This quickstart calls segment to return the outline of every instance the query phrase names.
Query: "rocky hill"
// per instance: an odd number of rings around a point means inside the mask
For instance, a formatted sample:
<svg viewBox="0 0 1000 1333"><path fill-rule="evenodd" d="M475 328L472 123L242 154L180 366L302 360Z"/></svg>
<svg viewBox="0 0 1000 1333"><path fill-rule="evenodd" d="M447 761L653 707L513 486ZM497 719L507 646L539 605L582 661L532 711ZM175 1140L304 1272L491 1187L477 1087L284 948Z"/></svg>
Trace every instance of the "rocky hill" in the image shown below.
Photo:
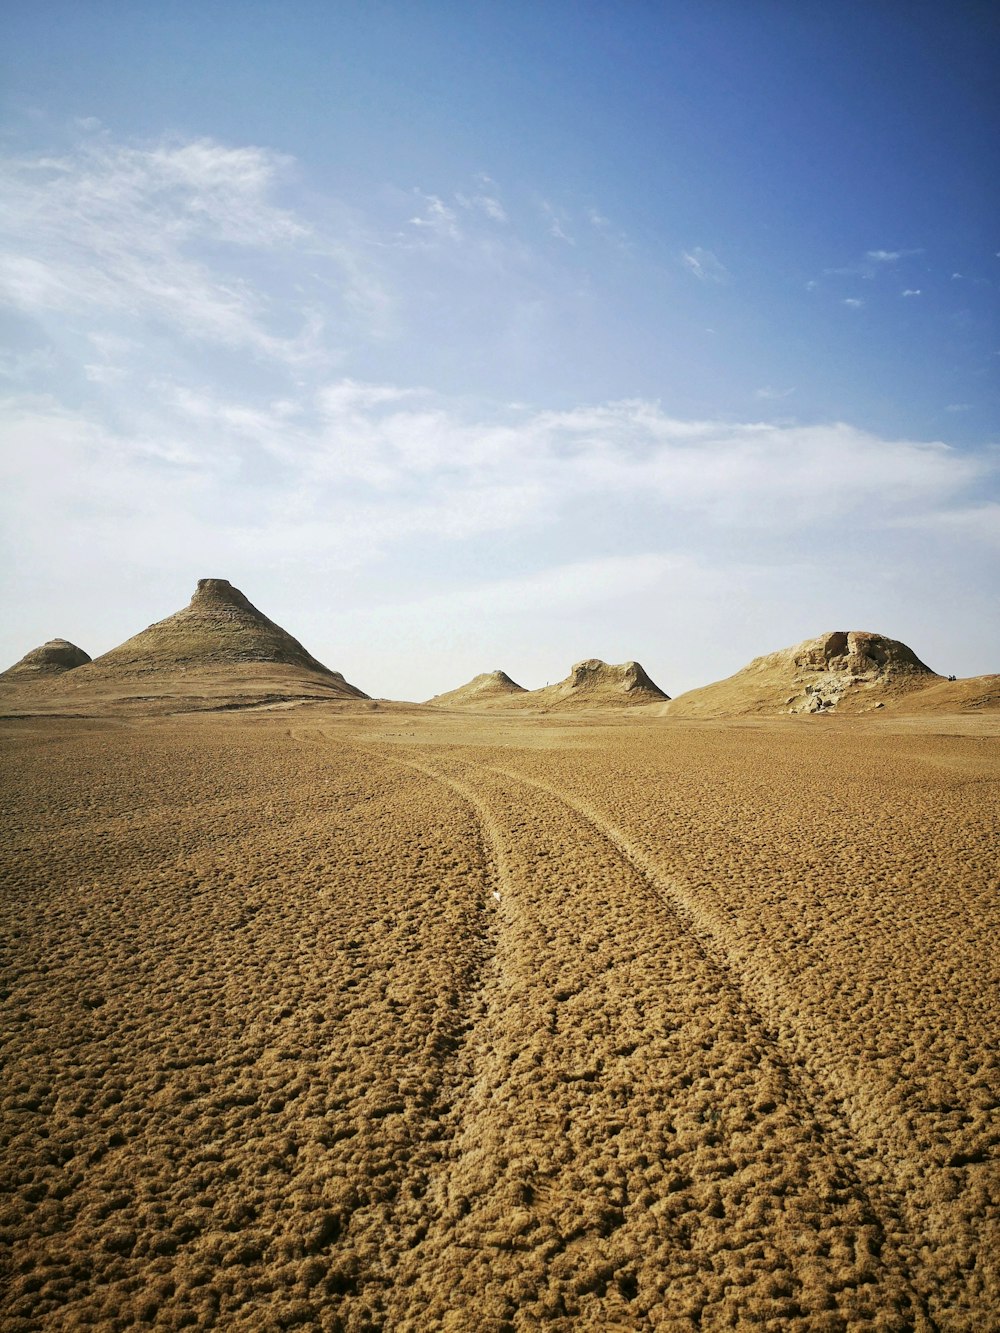
<svg viewBox="0 0 1000 1333"><path fill-rule="evenodd" d="M174 709L252 707L292 700L366 700L368 696L311 655L300 642L256 608L242 592L223 579L201 579L188 606L140 632L117 647L61 676L33 683L23 675L3 684L16 693L20 709L106 711L123 706L159 711Z"/></svg>
<svg viewBox="0 0 1000 1333"><path fill-rule="evenodd" d="M755 659L733 676L679 696L664 711L672 717L717 717L834 712L861 712L881 706L941 679L902 642L868 631L834 631Z"/></svg>
<svg viewBox="0 0 1000 1333"><path fill-rule="evenodd" d="M639 663L631 660L614 666L598 659L587 659L574 664L567 679L524 695L523 703L547 709L625 707L667 702L670 697L653 682Z"/></svg>

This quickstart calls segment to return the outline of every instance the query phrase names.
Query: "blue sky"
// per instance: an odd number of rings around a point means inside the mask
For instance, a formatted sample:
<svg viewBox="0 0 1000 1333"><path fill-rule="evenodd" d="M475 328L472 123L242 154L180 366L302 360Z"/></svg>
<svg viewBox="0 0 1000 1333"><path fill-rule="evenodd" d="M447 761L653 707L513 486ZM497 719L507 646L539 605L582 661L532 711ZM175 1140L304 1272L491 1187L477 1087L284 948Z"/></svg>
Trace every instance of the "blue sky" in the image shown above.
<svg viewBox="0 0 1000 1333"><path fill-rule="evenodd" d="M419 699L498 665L530 687L561 677L578 657L638 658L671 694L731 672L753 656L830 628L869 628L903 638L941 672L999 671L1000 371L997 92L1000 22L987 5L718 3L35 5L6 16L0 71L0 408L3 418L5 608L0 650L7 660L58 634L96 654L184 603L197 576L228 577L325 660L371 693Z"/></svg>

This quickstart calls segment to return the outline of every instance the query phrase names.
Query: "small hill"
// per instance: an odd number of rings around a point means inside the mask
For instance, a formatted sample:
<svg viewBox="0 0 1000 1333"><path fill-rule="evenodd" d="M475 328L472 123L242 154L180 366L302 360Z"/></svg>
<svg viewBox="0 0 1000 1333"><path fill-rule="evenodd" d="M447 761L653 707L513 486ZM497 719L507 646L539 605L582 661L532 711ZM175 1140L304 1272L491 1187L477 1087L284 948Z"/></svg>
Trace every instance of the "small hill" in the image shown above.
<svg viewBox="0 0 1000 1333"><path fill-rule="evenodd" d="M671 717L726 717L829 712L862 712L888 703L940 679L907 645L882 635L864 631L835 631L757 658L731 677L681 695L663 711Z"/></svg>
<svg viewBox="0 0 1000 1333"><path fill-rule="evenodd" d="M511 701L511 696L526 695L527 691L513 680L502 670L479 674L461 687L435 696L426 702L430 705L444 707L481 707L502 705Z"/></svg>
<svg viewBox="0 0 1000 1333"><path fill-rule="evenodd" d="M25 681L37 678L55 676L89 663L91 659L87 653L67 640L56 638L32 650L11 667L0 674L0 680Z"/></svg>
<svg viewBox="0 0 1000 1333"><path fill-rule="evenodd" d="M670 698L650 678L639 663L630 661L617 665L610 665L599 659L587 659L575 664L566 680L531 692L524 696L523 703L548 709L569 708L616 708L667 702Z"/></svg>

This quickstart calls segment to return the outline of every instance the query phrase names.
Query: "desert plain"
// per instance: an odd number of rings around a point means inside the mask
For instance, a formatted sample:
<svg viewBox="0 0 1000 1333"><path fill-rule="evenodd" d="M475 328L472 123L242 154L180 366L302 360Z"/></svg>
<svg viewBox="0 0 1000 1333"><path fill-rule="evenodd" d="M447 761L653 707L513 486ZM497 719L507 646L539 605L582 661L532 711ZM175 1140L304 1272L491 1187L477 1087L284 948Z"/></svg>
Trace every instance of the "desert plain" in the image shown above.
<svg viewBox="0 0 1000 1333"><path fill-rule="evenodd" d="M652 709L553 711L415 706L344 697L274 697L235 708L206 695L197 709L143 705L12 709L0 723L4 950L2 1325L12 1333L83 1328L404 1330L983 1329L1000 1327L998 980L1000 717L996 710L694 719Z"/></svg>

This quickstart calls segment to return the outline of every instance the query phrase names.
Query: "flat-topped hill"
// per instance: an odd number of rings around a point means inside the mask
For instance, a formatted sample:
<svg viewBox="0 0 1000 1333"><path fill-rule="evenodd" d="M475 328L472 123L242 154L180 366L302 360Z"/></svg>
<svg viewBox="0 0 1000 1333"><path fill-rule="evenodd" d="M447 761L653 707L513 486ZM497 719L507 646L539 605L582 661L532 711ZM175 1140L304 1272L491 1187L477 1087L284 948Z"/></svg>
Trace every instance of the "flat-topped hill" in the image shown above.
<svg viewBox="0 0 1000 1333"><path fill-rule="evenodd" d="M510 702L512 697L525 695L529 692L500 669L491 672L481 673L462 686L435 696L427 701L429 705L447 707L477 707L502 705Z"/></svg>
<svg viewBox="0 0 1000 1333"><path fill-rule="evenodd" d="M833 631L754 659L731 677L688 692L672 701L665 712L674 717L717 717L780 714L865 711L922 688L940 679L905 643L868 631Z"/></svg>
<svg viewBox="0 0 1000 1333"><path fill-rule="evenodd" d="M32 650L11 667L0 674L0 679L12 681L29 681L33 679L58 675L92 662L90 656L80 648L65 639L56 638Z"/></svg>

